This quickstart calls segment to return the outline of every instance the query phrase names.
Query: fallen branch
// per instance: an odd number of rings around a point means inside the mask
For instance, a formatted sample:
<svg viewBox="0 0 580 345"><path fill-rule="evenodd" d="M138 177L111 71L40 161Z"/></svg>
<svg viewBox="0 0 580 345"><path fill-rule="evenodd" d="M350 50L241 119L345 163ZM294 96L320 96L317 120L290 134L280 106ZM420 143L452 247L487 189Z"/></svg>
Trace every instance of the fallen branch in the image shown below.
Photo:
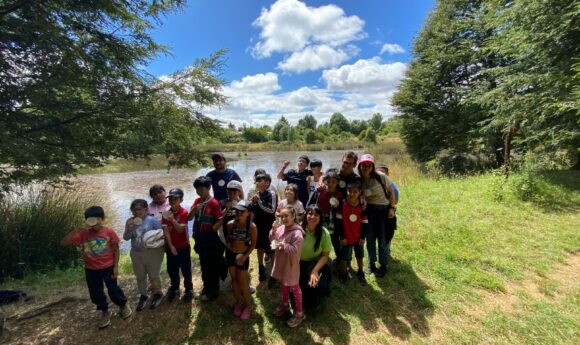
<svg viewBox="0 0 580 345"><path fill-rule="evenodd" d="M51 302L40 307L24 312L24 313L12 315L6 318L8 320L14 320L19 321L29 319L45 313L55 306L65 303L78 302L87 300L87 298L80 297L74 296L66 296L56 301Z"/></svg>

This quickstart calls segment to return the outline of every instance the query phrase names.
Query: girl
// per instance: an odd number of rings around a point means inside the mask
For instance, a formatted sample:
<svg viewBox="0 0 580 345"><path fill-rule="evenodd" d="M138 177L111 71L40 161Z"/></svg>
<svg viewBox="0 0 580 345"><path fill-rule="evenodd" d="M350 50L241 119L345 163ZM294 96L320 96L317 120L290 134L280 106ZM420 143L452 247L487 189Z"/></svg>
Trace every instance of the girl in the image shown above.
<svg viewBox="0 0 580 345"><path fill-rule="evenodd" d="M321 209L315 205L310 205L306 211L306 216L302 226L305 231L304 244L301 252L300 263L300 287L303 294L303 301L304 309L309 310L313 310L319 307L321 302L322 296L328 296L330 293L330 279L331 273L328 265L329 255L332 248L331 237L327 229L323 225L323 217Z"/></svg>
<svg viewBox="0 0 580 345"><path fill-rule="evenodd" d="M303 242L303 231L300 225L296 224L297 218L297 213L293 206L286 206L280 210L280 217L282 225L272 229L270 235L270 240L274 242L276 249L275 259L271 275L280 282L282 295L281 302L275 310L273 315L282 316L290 309L289 300L289 294L291 290L296 304L293 316L287 322L288 326L295 327L299 325L305 318L302 306L302 293L299 285L300 267L299 263Z"/></svg>
<svg viewBox="0 0 580 345"><path fill-rule="evenodd" d="M279 204L278 208L276 212L276 217L280 217L281 211L287 206L291 206L295 209L297 218L297 222L300 223L304 214L304 208L302 202L298 198L298 185L291 183L286 186L285 191L285 195L286 199L281 200Z"/></svg>
<svg viewBox="0 0 580 345"><path fill-rule="evenodd" d="M131 203L130 208L133 216L127 220L123 237L124 240L131 240L131 248L130 255L137 282L140 298L136 310L140 311L145 308L145 304L148 299L147 286L147 278L148 276L153 292L153 296L150 305L151 310L155 308L161 303L163 297L161 283L160 273L164 252L164 247L152 248L147 247L144 240L144 236L147 232L162 229L161 223L153 216L149 214L147 201L142 199L136 199ZM169 250L173 255L177 255L176 249L172 244L171 238L168 231L164 228L164 234L166 243Z"/></svg>
<svg viewBox="0 0 580 345"><path fill-rule="evenodd" d="M256 245L257 237L257 228L255 224L250 221L250 203L245 200L240 200L234 208L236 213L236 218L228 222L226 229L226 238L227 242L226 257L226 261L232 281L232 288L235 300L234 311L234 315L241 318L242 320L246 320L250 317L252 309L251 304L249 283L247 280L247 272L249 265L249 258Z"/></svg>

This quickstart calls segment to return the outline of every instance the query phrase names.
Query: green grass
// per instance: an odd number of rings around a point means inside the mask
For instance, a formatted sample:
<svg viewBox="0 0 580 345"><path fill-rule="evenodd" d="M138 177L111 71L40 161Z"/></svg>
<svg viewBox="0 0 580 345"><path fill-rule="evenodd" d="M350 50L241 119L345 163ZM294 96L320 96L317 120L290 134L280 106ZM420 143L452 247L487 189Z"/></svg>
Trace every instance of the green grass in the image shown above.
<svg viewBox="0 0 580 345"><path fill-rule="evenodd" d="M392 246L392 255L397 259L390 264L389 272L383 280L368 276L369 285L361 289L353 280L346 284L334 283L332 295L318 312L308 315L306 322L297 329L289 329L281 319L270 315L279 300L279 289L269 290L257 282L256 259L252 257L252 285L259 289L253 299L257 310L248 322L241 322L230 316L231 292L226 292L218 300L205 304L196 301L192 309L170 304L151 313L156 319L144 328L134 323L122 328L122 332L136 332L136 338L120 340L111 335L116 343L182 343L211 344L224 343L247 344L261 343L290 344L346 344L410 342L416 344L482 343L505 344L572 344L578 342L580 326L580 288L574 284L578 272L564 270L577 261L580 253L580 191L578 184L580 173L576 171L547 172L542 174L537 197L528 202L519 199L512 184L503 185L494 173L450 179L424 175L418 166L402 156L387 163L401 191L398 213L398 228ZM121 273L131 276L130 260L125 255L121 261ZM88 341L99 332L87 331L84 336ZM56 275L52 281L67 277ZM193 274L199 275L197 267Z"/></svg>

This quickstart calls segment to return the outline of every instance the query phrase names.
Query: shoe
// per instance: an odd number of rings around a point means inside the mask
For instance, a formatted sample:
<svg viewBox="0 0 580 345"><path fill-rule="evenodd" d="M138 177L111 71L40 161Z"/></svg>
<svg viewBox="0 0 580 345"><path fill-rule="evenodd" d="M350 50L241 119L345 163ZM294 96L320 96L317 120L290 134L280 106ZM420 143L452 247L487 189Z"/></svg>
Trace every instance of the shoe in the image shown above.
<svg viewBox="0 0 580 345"><path fill-rule="evenodd" d="M168 302L172 302L177 296L177 291L174 289L170 288L167 292L166 297Z"/></svg>
<svg viewBox="0 0 580 345"><path fill-rule="evenodd" d="M276 287L277 283L276 279L275 279L271 277L270 277L268 281L268 289L272 289Z"/></svg>
<svg viewBox="0 0 580 345"><path fill-rule="evenodd" d="M385 276L387 272L387 267L385 265L381 265L380 267L375 274L376 274L376 276L380 278Z"/></svg>
<svg viewBox="0 0 580 345"><path fill-rule="evenodd" d="M256 290L254 287L250 287L249 290L250 294L255 294Z"/></svg>
<svg viewBox="0 0 580 345"><path fill-rule="evenodd" d="M157 293L153 295L150 305L150 309L154 309L162 302L163 298L164 297L162 293Z"/></svg>
<svg viewBox="0 0 580 345"><path fill-rule="evenodd" d="M122 319L126 319L130 317L132 315L132 311L129 305L126 303L124 306L120 307L120 311L119 314Z"/></svg>
<svg viewBox="0 0 580 345"><path fill-rule="evenodd" d="M265 264L269 264L271 261L270 255L269 254L265 254L264 258L264 262Z"/></svg>
<svg viewBox="0 0 580 345"><path fill-rule="evenodd" d="M292 328L296 327L302 323L302 322L306 317L306 316L303 312L302 315L297 315L297 313L293 313L295 314L287 321L287 325Z"/></svg>
<svg viewBox="0 0 580 345"><path fill-rule="evenodd" d="M280 303L273 312L273 315L277 316L281 316L285 314L290 308L290 306L289 305L285 305L281 303Z"/></svg>
<svg viewBox="0 0 580 345"><path fill-rule="evenodd" d="M145 305L148 299L148 296L142 295L141 295L139 299L139 301L136 308L137 311L142 311L145 307Z"/></svg>
<svg viewBox="0 0 580 345"><path fill-rule="evenodd" d="M99 317L98 324L98 328L101 329L108 327L110 324L111 312L108 310L104 311L103 310L101 314Z"/></svg>
<svg viewBox="0 0 580 345"><path fill-rule="evenodd" d="M357 274L358 279L361 286L366 286L367 284L366 280L365 275L362 269L358 271Z"/></svg>
<svg viewBox="0 0 580 345"><path fill-rule="evenodd" d="M339 278L342 283L346 283L348 280L348 272L343 272L345 273L339 272Z"/></svg>
<svg viewBox="0 0 580 345"><path fill-rule="evenodd" d="M378 271L376 265L374 263L370 263L366 269L365 268L365 273L369 274L374 273L376 273Z"/></svg>
<svg viewBox="0 0 580 345"><path fill-rule="evenodd" d="M239 317L242 315L243 306L239 303L236 303L234 307L233 312L234 316Z"/></svg>
<svg viewBox="0 0 580 345"><path fill-rule="evenodd" d="M183 297L183 301L187 303L191 302L193 300L194 296L193 291L186 291Z"/></svg>
<svg viewBox="0 0 580 345"><path fill-rule="evenodd" d="M267 277L266 278L265 267L264 265L259 265L259 281L265 281Z"/></svg>
<svg viewBox="0 0 580 345"><path fill-rule="evenodd" d="M252 309L250 306L246 306L241 313L240 319L243 320L247 320L249 319L251 315Z"/></svg>
<svg viewBox="0 0 580 345"><path fill-rule="evenodd" d="M200 298L201 301L210 301L216 299L218 296L218 292L216 291L212 292L208 292L204 294L201 295Z"/></svg>

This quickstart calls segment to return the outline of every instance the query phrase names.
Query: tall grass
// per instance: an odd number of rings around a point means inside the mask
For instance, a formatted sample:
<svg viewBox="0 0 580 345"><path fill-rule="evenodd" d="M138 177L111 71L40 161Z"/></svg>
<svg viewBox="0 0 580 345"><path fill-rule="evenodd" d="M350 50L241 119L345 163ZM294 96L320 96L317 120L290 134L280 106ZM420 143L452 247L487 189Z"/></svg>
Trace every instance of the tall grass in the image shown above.
<svg viewBox="0 0 580 345"><path fill-rule="evenodd" d="M6 195L0 199L0 279L11 277L22 277L25 272L51 270L74 266L79 263L80 257L74 247L62 248L59 244L60 240L67 232L80 225L83 220L84 209L94 204L98 204L98 200L92 200L66 189L50 188L41 189L36 186L26 188L19 192Z"/></svg>

